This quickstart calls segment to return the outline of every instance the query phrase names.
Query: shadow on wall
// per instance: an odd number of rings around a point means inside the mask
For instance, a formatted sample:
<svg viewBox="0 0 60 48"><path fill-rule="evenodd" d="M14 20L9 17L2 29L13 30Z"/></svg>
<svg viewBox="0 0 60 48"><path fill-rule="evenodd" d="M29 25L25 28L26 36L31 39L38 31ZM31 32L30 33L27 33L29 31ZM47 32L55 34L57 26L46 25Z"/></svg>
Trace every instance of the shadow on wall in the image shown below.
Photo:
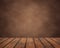
<svg viewBox="0 0 60 48"><path fill-rule="evenodd" d="M28 0L30 1L26 0L0 0L0 37L60 37L60 1L58 0Z"/></svg>

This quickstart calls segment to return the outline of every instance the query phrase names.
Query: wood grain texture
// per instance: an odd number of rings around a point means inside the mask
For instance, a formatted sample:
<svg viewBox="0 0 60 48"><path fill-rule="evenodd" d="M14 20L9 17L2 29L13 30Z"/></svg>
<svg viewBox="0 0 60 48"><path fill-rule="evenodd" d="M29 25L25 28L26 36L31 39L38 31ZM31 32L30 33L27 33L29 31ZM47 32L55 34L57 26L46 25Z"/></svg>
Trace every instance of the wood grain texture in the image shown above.
<svg viewBox="0 0 60 48"><path fill-rule="evenodd" d="M48 38L45 38L50 42L51 42L54 47L56 48L60 48L60 45L59 45L52 40Z"/></svg>
<svg viewBox="0 0 60 48"><path fill-rule="evenodd" d="M37 48L43 48L43 46L39 40L38 38L34 38L35 43L36 47Z"/></svg>
<svg viewBox="0 0 60 48"><path fill-rule="evenodd" d="M21 39L18 43L15 48L24 48L26 43L26 38L21 38Z"/></svg>
<svg viewBox="0 0 60 48"><path fill-rule="evenodd" d="M0 48L60 48L60 38L0 38Z"/></svg>
<svg viewBox="0 0 60 48"><path fill-rule="evenodd" d="M26 48L35 48L33 40L33 38L27 38L27 41Z"/></svg>

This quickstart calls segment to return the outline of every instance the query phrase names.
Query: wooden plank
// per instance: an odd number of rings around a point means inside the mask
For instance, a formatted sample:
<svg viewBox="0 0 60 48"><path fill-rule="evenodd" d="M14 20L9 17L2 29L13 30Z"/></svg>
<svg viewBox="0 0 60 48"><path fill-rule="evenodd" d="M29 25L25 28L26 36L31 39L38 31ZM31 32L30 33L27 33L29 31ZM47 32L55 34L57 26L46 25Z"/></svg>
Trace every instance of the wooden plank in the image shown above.
<svg viewBox="0 0 60 48"><path fill-rule="evenodd" d="M13 48L15 45L19 40L19 38L17 38L15 39L6 46L3 48Z"/></svg>
<svg viewBox="0 0 60 48"><path fill-rule="evenodd" d="M26 46L25 47L26 43L26 38L21 38L21 39L15 47L16 48L25 48Z"/></svg>
<svg viewBox="0 0 60 48"><path fill-rule="evenodd" d="M60 38L56 38L54 39L60 40Z"/></svg>
<svg viewBox="0 0 60 48"><path fill-rule="evenodd" d="M45 38L50 42L51 42L52 45L56 48L60 48L60 45L59 45L52 40L48 38Z"/></svg>
<svg viewBox="0 0 60 48"><path fill-rule="evenodd" d="M34 43L35 41L36 48L43 48L43 46L39 40L38 38L34 38Z"/></svg>
<svg viewBox="0 0 60 48"><path fill-rule="evenodd" d="M48 41L43 38L40 38L41 42L43 43L45 47L43 48L55 48L52 46L51 45L49 42L46 42Z"/></svg>
<svg viewBox="0 0 60 48"><path fill-rule="evenodd" d="M53 38L49 38L55 41L57 41L57 39Z"/></svg>
<svg viewBox="0 0 60 48"><path fill-rule="evenodd" d="M51 38L52 40L56 42L56 43L60 45L60 40L58 40L55 38Z"/></svg>
<svg viewBox="0 0 60 48"><path fill-rule="evenodd" d="M9 39L7 38L3 38L0 40L0 44Z"/></svg>
<svg viewBox="0 0 60 48"><path fill-rule="evenodd" d="M7 40L1 44L0 43L0 48L2 48L11 41L14 39L12 38L10 38Z"/></svg>
<svg viewBox="0 0 60 48"><path fill-rule="evenodd" d="M59 43L60 45L60 38L55 38Z"/></svg>
<svg viewBox="0 0 60 48"><path fill-rule="evenodd" d="M27 38L26 48L35 48L33 40L33 38Z"/></svg>

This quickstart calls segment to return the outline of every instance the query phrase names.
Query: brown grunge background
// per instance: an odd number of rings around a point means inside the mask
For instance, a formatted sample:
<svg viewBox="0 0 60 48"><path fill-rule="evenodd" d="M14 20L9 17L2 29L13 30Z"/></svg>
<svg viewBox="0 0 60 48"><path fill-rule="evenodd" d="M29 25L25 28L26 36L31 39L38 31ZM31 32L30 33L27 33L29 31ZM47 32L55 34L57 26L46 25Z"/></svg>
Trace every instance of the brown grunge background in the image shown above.
<svg viewBox="0 0 60 48"><path fill-rule="evenodd" d="M58 0L0 0L0 36L3 37L27 37L25 36L30 37L48 37L46 36L50 37L52 36L55 37L59 37L60 35L60 1Z"/></svg>

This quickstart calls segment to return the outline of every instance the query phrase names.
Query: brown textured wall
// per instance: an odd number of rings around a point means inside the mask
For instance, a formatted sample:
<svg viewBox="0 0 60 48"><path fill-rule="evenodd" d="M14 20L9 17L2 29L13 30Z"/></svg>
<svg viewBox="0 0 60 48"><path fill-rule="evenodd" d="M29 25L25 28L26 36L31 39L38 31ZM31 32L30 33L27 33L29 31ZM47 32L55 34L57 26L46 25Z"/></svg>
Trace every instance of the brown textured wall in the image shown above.
<svg viewBox="0 0 60 48"><path fill-rule="evenodd" d="M57 36L55 37L60 36L60 1L58 0L0 0L0 36L4 36L2 37L9 36L21 36L19 37L23 36L27 36L38 37L53 36Z"/></svg>

